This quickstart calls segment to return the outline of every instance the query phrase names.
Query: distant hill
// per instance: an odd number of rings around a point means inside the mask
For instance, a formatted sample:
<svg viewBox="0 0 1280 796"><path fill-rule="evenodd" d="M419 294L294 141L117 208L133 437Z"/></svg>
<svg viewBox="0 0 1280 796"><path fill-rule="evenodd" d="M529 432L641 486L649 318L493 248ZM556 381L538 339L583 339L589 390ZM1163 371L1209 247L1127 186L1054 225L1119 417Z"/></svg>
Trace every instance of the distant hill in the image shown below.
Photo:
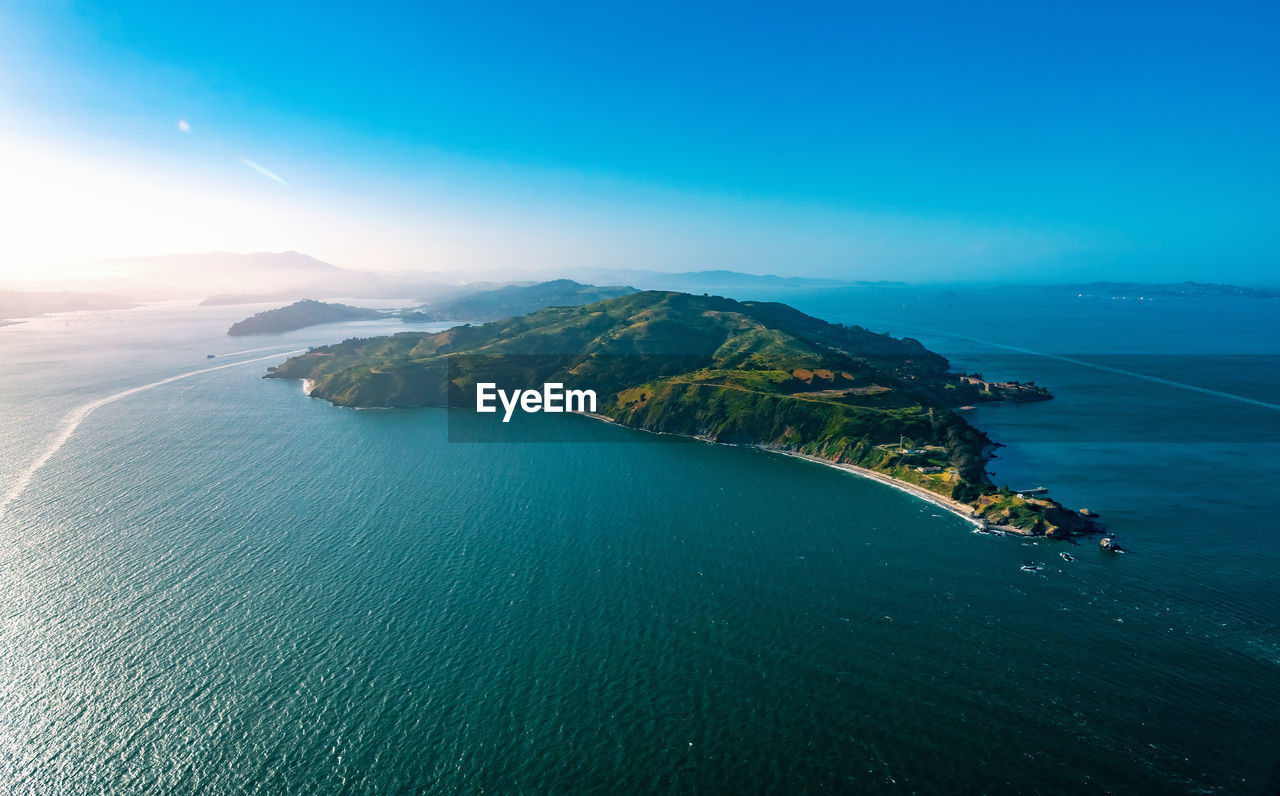
<svg viewBox="0 0 1280 796"><path fill-rule="evenodd" d="M301 300L299 290L287 290L269 293L219 294L208 297L199 302L199 306L230 306L285 301L296 301ZM317 294L324 295L323 291Z"/></svg>
<svg viewBox="0 0 1280 796"><path fill-rule="evenodd" d="M428 304L419 310L403 313L405 322L427 322L460 320L473 321L489 321L523 315L548 306L578 306L637 292L635 288L622 286L598 286L582 284L571 280L562 279L528 285L508 285L485 289Z"/></svg>
<svg viewBox="0 0 1280 796"><path fill-rule="evenodd" d="M366 298L413 299L432 304L478 291L479 285L515 284L528 287L533 281L509 269L489 271L380 271L338 266L299 251L278 252L211 252L116 258L97 262L99 273L110 275L78 279L65 285L79 291L125 294L145 301L198 298L208 306L313 299ZM740 294L801 289L899 286L903 283L741 273L724 269L673 273L644 269L572 268L543 268L537 273L541 280L556 277L594 285L628 285L643 289L664 289L695 293ZM31 289L46 290L59 289L60 284L32 283ZM527 311L533 307L512 304L514 310Z"/></svg>
<svg viewBox="0 0 1280 796"><path fill-rule="evenodd" d="M215 252L124 258L105 261L104 265L110 270L127 275L125 279L134 284L169 294L192 296L231 291L274 294L313 289L320 294L332 289L352 288L364 279L361 275L295 251L277 253L266 252L246 253Z"/></svg>
<svg viewBox="0 0 1280 796"><path fill-rule="evenodd" d="M948 361L913 339L898 339L860 327L826 323L785 305L649 290L580 307L554 307L478 326L461 326L437 333L404 333L319 347L271 369L271 377L312 380L312 394L339 405L361 407L465 406L479 381L533 390L549 382L596 390L602 400L595 411L622 425L736 443L760 445L867 468L963 505L962 510L1020 532L1066 536L1093 531L1093 522L1046 499L1028 499L993 487L984 469L992 442L950 408L982 398L974 386L950 371Z"/></svg>
<svg viewBox="0 0 1280 796"><path fill-rule="evenodd" d="M105 262L114 266L128 269L138 273L173 273L204 274L215 271L223 275L232 274L257 274L262 273L312 275L330 275L340 273L347 270L296 251L243 253L223 252L189 253L112 259Z"/></svg>
<svg viewBox="0 0 1280 796"><path fill-rule="evenodd" d="M89 310L123 309L135 306L134 302L118 295L64 291L41 292L0 290L0 320L29 317L48 313Z"/></svg>
<svg viewBox="0 0 1280 796"><path fill-rule="evenodd" d="M432 295L438 301L474 289L466 286L409 280L405 282L385 281L368 282L362 286L334 286L327 289L322 287L298 288L259 293L221 293L209 296L199 302L199 306L227 306L301 300L305 297L331 298L345 298L353 296L366 299L403 299L406 304L424 302L423 295Z"/></svg>
<svg viewBox="0 0 1280 796"><path fill-rule="evenodd" d="M321 324L357 320L376 319L384 315L378 310L355 307L347 305L309 300L302 300L285 307L260 312L231 326L227 333L230 337L257 334L280 333Z"/></svg>
<svg viewBox="0 0 1280 796"><path fill-rule="evenodd" d="M853 281L827 278L785 277L774 275L759 275L723 270L669 273L642 269L574 269L569 273L576 279L597 283L623 283L636 286L642 289L671 290L693 293L723 291L748 288L767 289L807 289L828 287L877 286L899 286L906 283Z"/></svg>
<svg viewBox="0 0 1280 796"><path fill-rule="evenodd" d="M117 275L107 279L96 280L91 289L106 289L144 297L148 300L179 298L202 298L212 305L319 298L357 297L410 299L426 295L436 296L439 289L458 286L459 279L437 272L380 272L343 268L296 251L243 253L221 252L122 258L101 261L102 270Z"/></svg>

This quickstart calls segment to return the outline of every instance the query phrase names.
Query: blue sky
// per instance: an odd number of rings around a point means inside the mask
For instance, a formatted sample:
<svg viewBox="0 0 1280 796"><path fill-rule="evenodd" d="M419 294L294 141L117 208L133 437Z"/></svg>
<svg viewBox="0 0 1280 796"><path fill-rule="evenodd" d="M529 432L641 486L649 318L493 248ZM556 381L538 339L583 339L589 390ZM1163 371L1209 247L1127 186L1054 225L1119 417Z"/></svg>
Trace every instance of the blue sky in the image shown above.
<svg viewBox="0 0 1280 796"><path fill-rule="evenodd" d="M1209 279L1272 284L1279 241L1279 12L1266 4L1091 3L701 4L675 3L223 4L0 2L0 110L10 187L6 209L26 215L29 240L7 255L11 275L28 263L199 249L297 248L344 265L374 268L543 268L594 265L667 269L713 268L865 278L944 279ZM88 230L73 246L51 242L36 213Z"/></svg>

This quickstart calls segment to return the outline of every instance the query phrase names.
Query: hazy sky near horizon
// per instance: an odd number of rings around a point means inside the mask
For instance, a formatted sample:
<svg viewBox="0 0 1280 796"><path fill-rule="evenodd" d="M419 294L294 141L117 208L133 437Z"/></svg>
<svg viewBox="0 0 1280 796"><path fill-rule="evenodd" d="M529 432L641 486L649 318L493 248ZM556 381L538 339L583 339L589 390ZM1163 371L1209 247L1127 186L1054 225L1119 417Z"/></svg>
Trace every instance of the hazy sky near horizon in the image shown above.
<svg viewBox="0 0 1280 796"><path fill-rule="evenodd" d="M1190 279L1273 284L1280 241L1279 10L1270 3L1011 3L791 4L691 3L449 4L66 2L0 2L0 279L41 278L92 259L196 251L300 250L342 266L372 269L545 269L585 266L734 270L861 279L956 280Z"/></svg>

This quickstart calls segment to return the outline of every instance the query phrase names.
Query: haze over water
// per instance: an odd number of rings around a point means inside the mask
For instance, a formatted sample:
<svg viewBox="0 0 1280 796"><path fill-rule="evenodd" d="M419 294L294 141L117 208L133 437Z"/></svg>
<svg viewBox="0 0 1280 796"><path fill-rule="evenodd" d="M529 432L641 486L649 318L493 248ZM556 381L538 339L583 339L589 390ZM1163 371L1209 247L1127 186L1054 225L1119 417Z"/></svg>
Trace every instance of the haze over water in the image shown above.
<svg viewBox="0 0 1280 796"><path fill-rule="evenodd" d="M1001 334L989 295L867 291L791 294L780 298L820 317L915 336L962 368L1001 378L1034 379L1058 394L1050 403L979 408L972 421L1006 446L992 465L998 484L1048 486L1063 503L1098 510L1131 552L1107 557L1094 547L974 535L966 522L885 486L783 456L662 436L642 445L609 444L627 431L575 417L580 444L449 444L443 411L347 411L305 397L298 384L261 380L272 353L405 327L396 323L344 324L234 341L223 334L247 309L171 306L58 316L0 329L0 496L54 443L76 407L179 375L194 374L107 402L88 413L0 518L0 778L13 793L534 791L711 790L1075 792L1081 790L1270 793L1280 787L1280 599L1273 474L1280 463L1273 411L990 344L1068 356L1130 354L1123 366L1271 404L1280 403L1280 370L1182 354L1276 356L1280 319L1271 300L1172 300L1146 305L1039 298Z"/></svg>

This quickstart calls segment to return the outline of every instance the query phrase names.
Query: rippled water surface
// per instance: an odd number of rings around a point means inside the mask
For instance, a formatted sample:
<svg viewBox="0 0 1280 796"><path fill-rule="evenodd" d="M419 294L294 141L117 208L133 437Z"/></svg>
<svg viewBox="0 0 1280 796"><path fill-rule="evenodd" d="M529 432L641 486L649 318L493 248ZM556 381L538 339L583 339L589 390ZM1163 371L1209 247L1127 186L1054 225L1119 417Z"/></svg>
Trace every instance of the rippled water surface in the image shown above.
<svg viewBox="0 0 1280 796"><path fill-rule="evenodd" d="M1122 430L1081 442L1048 439L1044 429L1088 422L1100 400L1142 402L1151 421L1186 398L1174 388L1041 357L1010 361L998 342L1058 353L1106 353L1107 334L1062 329L1123 328L1129 354L1154 357L1192 353L1275 354L1256 341L1279 339L1275 311L1260 303L1226 311L1211 302L1181 305L1183 346L1168 322L1173 313L1110 317L1124 308L1053 304L1018 329L994 329L946 307L964 299L819 294L787 299L820 316L914 335L966 367L1048 384L1059 397L1046 405L980 408L974 421L1008 444L992 467L1001 481L1045 483L1064 501L1100 510L1133 552L1106 557L1094 548L973 535L964 522L899 492L804 461L666 437L641 445L608 444L626 431L578 418L580 444L449 444L442 411L345 411L305 397L298 385L259 378L279 352L402 326L372 321L234 341L221 334L246 308L157 307L58 316L0 329L0 498L12 497L0 518L0 776L9 793L290 793L742 791L1120 791L1271 792L1280 786L1280 540L1275 536L1277 444L1200 436L1137 443ZM1280 404L1280 371L1213 374L1214 388ZM1195 319L1218 330L1220 349L1203 349Z"/></svg>

